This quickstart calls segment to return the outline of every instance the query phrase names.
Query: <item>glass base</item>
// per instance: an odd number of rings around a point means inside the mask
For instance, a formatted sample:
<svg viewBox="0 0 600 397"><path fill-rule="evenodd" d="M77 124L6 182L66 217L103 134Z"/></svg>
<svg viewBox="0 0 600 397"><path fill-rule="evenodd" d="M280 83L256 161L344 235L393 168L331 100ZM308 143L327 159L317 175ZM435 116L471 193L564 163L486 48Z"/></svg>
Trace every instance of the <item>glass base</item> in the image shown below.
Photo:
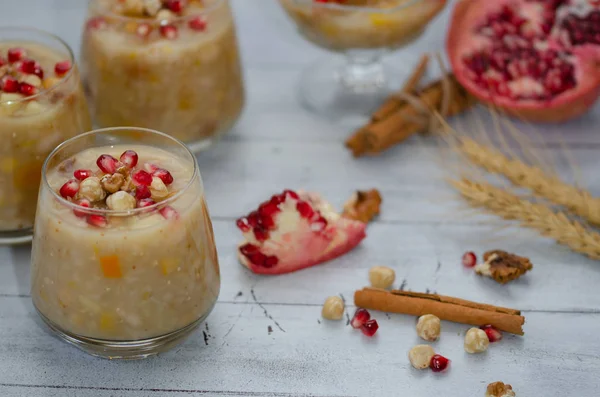
<svg viewBox="0 0 600 397"><path fill-rule="evenodd" d="M4 232L0 232L0 245L13 245L30 243L32 241L33 233L33 228L28 228L17 231Z"/></svg>
<svg viewBox="0 0 600 397"><path fill-rule="evenodd" d="M148 339L132 341L115 341L90 338L81 336L65 331L47 318L36 308L36 310L45 323L59 338L93 356L108 359L135 360L147 358L167 351L182 343L205 319L210 312L189 325L177 331L164 335Z"/></svg>

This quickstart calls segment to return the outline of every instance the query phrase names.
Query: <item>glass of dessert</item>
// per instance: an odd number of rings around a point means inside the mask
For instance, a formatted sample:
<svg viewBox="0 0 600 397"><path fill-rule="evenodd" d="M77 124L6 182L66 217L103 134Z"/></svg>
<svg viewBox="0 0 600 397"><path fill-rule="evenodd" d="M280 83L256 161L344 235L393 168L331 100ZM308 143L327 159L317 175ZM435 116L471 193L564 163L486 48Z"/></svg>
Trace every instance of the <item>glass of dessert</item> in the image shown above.
<svg viewBox="0 0 600 397"><path fill-rule="evenodd" d="M31 293L33 302L41 317L58 336L93 355L109 358L142 358L162 352L178 344L208 316L218 297L220 286L220 274L211 221L206 207L202 183L196 159L184 144L168 135L148 129L122 127L98 130L77 136L58 146L44 162L32 251L31 274Z"/></svg>
<svg viewBox="0 0 600 397"><path fill-rule="evenodd" d="M90 0L87 19L84 27L81 51L82 73L94 120L100 127L137 126L163 131L185 142L194 152L207 147L216 137L230 129L239 117L243 107L245 94L234 23L228 0Z"/></svg>
<svg viewBox="0 0 600 397"><path fill-rule="evenodd" d="M31 237L43 161L54 148L63 141L91 128L90 118L78 71L75 65L72 51L66 43L54 35L34 29L25 28L1 27L0 32L0 142L0 229L0 245L30 241Z"/></svg>
<svg viewBox="0 0 600 397"><path fill-rule="evenodd" d="M394 89L398 89L403 76L403 71L398 71L382 63L382 58L386 53L404 46L421 36L430 22L445 6L446 0L279 0L287 14L295 23L301 35L313 44L330 51L342 54L344 56L319 61L305 70L301 79L300 95L303 105L314 113L337 119L351 118L370 114Z"/></svg>

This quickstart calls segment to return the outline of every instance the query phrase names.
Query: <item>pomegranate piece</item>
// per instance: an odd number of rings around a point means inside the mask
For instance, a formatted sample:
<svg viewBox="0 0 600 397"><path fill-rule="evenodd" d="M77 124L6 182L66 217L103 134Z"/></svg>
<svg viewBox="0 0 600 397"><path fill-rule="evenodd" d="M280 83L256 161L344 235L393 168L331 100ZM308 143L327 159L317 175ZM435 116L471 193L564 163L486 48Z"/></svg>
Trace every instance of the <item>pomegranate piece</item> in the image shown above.
<svg viewBox="0 0 600 397"><path fill-rule="evenodd" d="M378 325L377 320L373 319L365 322L360 328L363 334L370 337L374 336L378 329Z"/></svg>
<svg viewBox="0 0 600 397"><path fill-rule="evenodd" d="M590 3L585 7L580 7L582 1L502 0L495 1L481 0L459 1L455 8L447 40L447 50L456 78L465 88L482 101L530 121L561 122L581 115L591 107L600 94L600 22L600 6Z"/></svg>
<svg viewBox="0 0 600 397"><path fill-rule="evenodd" d="M140 37L141 38L146 38L150 35L152 31L152 27L150 24L146 23L140 23L136 28L136 35Z"/></svg>
<svg viewBox="0 0 600 397"><path fill-rule="evenodd" d="M465 252L462 258L462 262L463 266L470 268L476 266L477 262L477 258L474 252L468 251L469 252Z"/></svg>
<svg viewBox="0 0 600 397"><path fill-rule="evenodd" d="M357 329L362 327L366 322L370 320L370 313L365 309L361 308L357 309L350 323L353 328Z"/></svg>
<svg viewBox="0 0 600 397"><path fill-rule="evenodd" d="M93 175L93 174L92 170L91 170L77 169L79 170L75 170L73 174L74 176L77 180L82 181Z"/></svg>
<svg viewBox="0 0 600 397"><path fill-rule="evenodd" d="M158 170L160 168L156 165L151 163L144 163L144 168L147 172L151 174Z"/></svg>
<svg viewBox="0 0 600 397"><path fill-rule="evenodd" d="M160 209L159 212L165 219L170 220L174 220L179 218L179 215L177 211L171 207L167 206Z"/></svg>
<svg viewBox="0 0 600 397"><path fill-rule="evenodd" d="M38 64L36 64L36 66L34 70L33 74L40 78L42 81L44 78L44 72L40 65Z"/></svg>
<svg viewBox="0 0 600 397"><path fill-rule="evenodd" d="M11 48L9 49L8 50L8 62L10 63L14 63L21 60L26 57L26 50L22 48Z"/></svg>
<svg viewBox="0 0 600 397"><path fill-rule="evenodd" d="M10 76L6 76L2 78L2 90L7 93L14 93L19 92L20 86L20 84L17 79L14 78Z"/></svg>
<svg viewBox="0 0 600 397"><path fill-rule="evenodd" d="M39 67L35 60L29 59L25 58L27 59L23 59L20 65L19 70L24 73L29 74L33 74L35 71L37 67Z"/></svg>
<svg viewBox="0 0 600 397"><path fill-rule="evenodd" d="M183 0L166 0L164 4L166 8L175 13L180 13L183 9L185 5Z"/></svg>
<svg viewBox="0 0 600 397"><path fill-rule="evenodd" d="M433 372L441 372L447 369L449 365L450 361L450 360L438 354L437 354L432 357L430 364L430 367Z"/></svg>
<svg viewBox="0 0 600 397"><path fill-rule="evenodd" d="M138 161L139 160L138 155L135 151L131 150L126 150L128 151L123 152L120 157L120 162L126 166L131 169L135 167L137 165Z"/></svg>
<svg viewBox="0 0 600 397"><path fill-rule="evenodd" d="M91 204L89 200L85 199L81 199L77 204L79 206L85 208L90 208ZM83 218L87 216L87 213L83 210L74 209L73 212L75 215L76 216L80 218Z"/></svg>
<svg viewBox="0 0 600 397"><path fill-rule="evenodd" d="M19 88L19 92L24 95L26 96L30 96L34 95L38 93L38 89L32 85L27 83L20 83Z"/></svg>
<svg viewBox="0 0 600 397"><path fill-rule="evenodd" d="M155 204L156 204L156 202L150 198L143 198L145 199L140 199L137 204L138 209L139 208L143 208L151 206Z"/></svg>
<svg viewBox="0 0 600 397"><path fill-rule="evenodd" d="M282 193L272 196L269 200L260 204L256 210L237 220L236 225L244 234L244 240L239 247L250 245L258 247L251 252L239 249L238 256L241 263L255 273L264 274L283 274L313 266L341 256L355 247L366 237L366 223L344 218L332 210L331 206L316 194L286 190Z"/></svg>
<svg viewBox="0 0 600 397"><path fill-rule="evenodd" d="M151 192L148 186L146 185L137 185L136 188L135 192L135 196L137 200L142 200L147 199L151 197Z"/></svg>
<svg viewBox="0 0 600 397"><path fill-rule="evenodd" d="M491 325L485 325L480 327L486 334L488 338L490 343L492 343L500 341L503 337L502 333L497 329Z"/></svg>
<svg viewBox="0 0 600 397"><path fill-rule="evenodd" d="M67 72L69 72L72 67L72 65L70 61L66 60L66 61L59 62L55 64L55 66L54 70L56 75L60 77L64 76Z"/></svg>
<svg viewBox="0 0 600 397"><path fill-rule="evenodd" d="M199 16L192 18L188 23L189 28L195 31L199 31L200 32L205 31L207 26L207 22L205 18L202 16Z"/></svg>
<svg viewBox="0 0 600 397"><path fill-rule="evenodd" d="M173 182L173 178L170 172L164 169L158 169L152 173L152 176L157 177L162 180L165 185L169 185Z"/></svg>
<svg viewBox="0 0 600 397"><path fill-rule="evenodd" d="M60 195L64 198L72 198L76 195L79 190L79 181L75 179L71 179L64 184L63 185L59 190Z"/></svg>
<svg viewBox="0 0 600 397"><path fill-rule="evenodd" d="M118 160L112 156L108 154L103 154L98 157L98 158L96 162L97 166L99 167L101 171L108 174L112 174L116 172Z"/></svg>
<svg viewBox="0 0 600 397"><path fill-rule="evenodd" d="M95 214L93 215L89 215L87 218L87 223L92 226L100 228L105 228L108 224L107 218L102 215L99 215Z"/></svg>
<svg viewBox="0 0 600 397"><path fill-rule="evenodd" d="M176 26L166 24L168 25L161 25L160 28L160 35L167 39L172 40L176 39L178 36L178 30Z"/></svg>
<svg viewBox="0 0 600 397"><path fill-rule="evenodd" d="M147 172L143 170L137 170L132 174L132 178L135 183L139 185L150 186L152 182L152 175L151 175Z"/></svg>

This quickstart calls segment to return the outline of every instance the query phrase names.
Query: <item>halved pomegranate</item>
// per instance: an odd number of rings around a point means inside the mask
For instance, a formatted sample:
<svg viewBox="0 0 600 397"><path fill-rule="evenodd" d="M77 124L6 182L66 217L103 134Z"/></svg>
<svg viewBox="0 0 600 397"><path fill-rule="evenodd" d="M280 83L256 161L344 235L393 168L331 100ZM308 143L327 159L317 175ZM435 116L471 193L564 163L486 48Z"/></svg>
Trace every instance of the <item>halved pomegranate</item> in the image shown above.
<svg viewBox="0 0 600 397"><path fill-rule="evenodd" d="M366 223L344 218L334 211L330 204L316 194L299 191L286 190L282 193L274 196L268 201L261 203L257 210L236 221L238 228L243 232L244 240L238 248L238 255L241 263L255 273L266 274L283 274L309 267L335 258L351 250L365 238Z"/></svg>
<svg viewBox="0 0 600 397"><path fill-rule="evenodd" d="M592 0L461 0L456 5L447 39L447 50L456 78L466 89L483 102L530 121L553 122L562 122L585 113L594 103L600 94L600 2Z"/></svg>

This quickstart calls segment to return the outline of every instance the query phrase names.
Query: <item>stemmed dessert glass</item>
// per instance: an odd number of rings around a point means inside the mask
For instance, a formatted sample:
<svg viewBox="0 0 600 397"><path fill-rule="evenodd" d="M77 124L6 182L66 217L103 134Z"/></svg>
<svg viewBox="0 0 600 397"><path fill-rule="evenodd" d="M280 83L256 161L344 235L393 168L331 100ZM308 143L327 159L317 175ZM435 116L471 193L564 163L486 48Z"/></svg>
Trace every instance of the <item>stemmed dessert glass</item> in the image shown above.
<svg viewBox="0 0 600 397"><path fill-rule="evenodd" d="M382 63L382 58L386 53L409 44L421 35L435 15L444 7L446 0L279 0L288 15L296 24L301 35L319 47L344 55L342 57L320 60L303 72L300 83L300 97L303 105L312 112L335 119L367 115L374 110L393 89L398 88L402 73L398 72Z"/></svg>

